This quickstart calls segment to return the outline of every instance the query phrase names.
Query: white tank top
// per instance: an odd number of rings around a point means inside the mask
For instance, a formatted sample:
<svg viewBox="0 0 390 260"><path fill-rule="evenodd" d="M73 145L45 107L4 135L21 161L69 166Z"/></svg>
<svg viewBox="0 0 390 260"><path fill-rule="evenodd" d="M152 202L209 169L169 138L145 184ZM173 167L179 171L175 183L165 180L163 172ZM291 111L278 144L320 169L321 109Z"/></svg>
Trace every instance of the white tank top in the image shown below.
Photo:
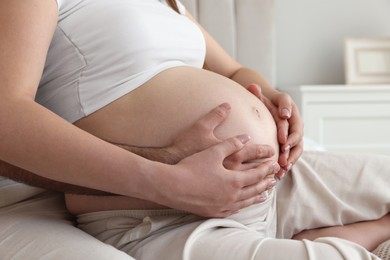
<svg viewBox="0 0 390 260"><path fill-rule="evenodd" d="M160 72L176 66L192 66L202 68L205 57L205 43L202 33L196 25L184 16L185 8L179 1L178 4L181 14L177 13L168 6L165 0L58 0L59 12L59 20L48 54L42 78L37 92L36 101L72 123L83 117L88 115L135 89Z"/></svg>

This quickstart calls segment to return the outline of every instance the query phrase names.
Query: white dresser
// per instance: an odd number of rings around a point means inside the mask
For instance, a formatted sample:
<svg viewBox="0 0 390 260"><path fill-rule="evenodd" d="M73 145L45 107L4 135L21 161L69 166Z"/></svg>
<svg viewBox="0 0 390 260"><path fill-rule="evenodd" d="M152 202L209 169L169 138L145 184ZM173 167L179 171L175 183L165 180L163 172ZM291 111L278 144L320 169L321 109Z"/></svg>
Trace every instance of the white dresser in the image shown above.
<svg viewBox="0 0 390 260"><path fill-rule="evenodd" d="M390 85L367 85L361 86L333 85L307 85L303 86L286 88L280 89L290 94L297 104L303 117L305 124L304 130L306 136L321 145L327 150L336 151L374 153L390 155Z"/></svg>

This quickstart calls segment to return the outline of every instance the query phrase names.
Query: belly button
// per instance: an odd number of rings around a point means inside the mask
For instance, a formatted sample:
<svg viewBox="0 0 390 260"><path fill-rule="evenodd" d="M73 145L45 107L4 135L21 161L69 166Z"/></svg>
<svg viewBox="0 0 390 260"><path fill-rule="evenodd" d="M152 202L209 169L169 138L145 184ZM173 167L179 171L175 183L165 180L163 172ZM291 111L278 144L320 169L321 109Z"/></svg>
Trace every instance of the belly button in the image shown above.
<svg viewBox="0 0 390 260"><path fill-rule="evenodd" d="M254 107L253 109L258 118L261 118L260 111L257 107Z"/></svg>

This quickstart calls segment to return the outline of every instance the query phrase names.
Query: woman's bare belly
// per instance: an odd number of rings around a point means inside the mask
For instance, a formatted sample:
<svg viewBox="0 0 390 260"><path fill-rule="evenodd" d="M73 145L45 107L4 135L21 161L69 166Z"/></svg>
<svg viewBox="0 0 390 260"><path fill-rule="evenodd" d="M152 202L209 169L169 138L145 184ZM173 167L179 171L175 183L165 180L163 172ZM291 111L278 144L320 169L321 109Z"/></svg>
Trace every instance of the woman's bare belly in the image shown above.
<svg viewBox="0 0 390 260"><path fill-rule="evenodd" d="M110 142L145 147L162 147L170 145L178 133L189 127L197 120L221 103L228 102L232 108L230 115L215 131L216 138L224 139L241 134L249 134L252 138L251 142L259 144L267 144L273 146L278 151L275 122L269 112L262 102L237 83L220 75L204 70L188 67L176 67L162 72L135 90L88 116L76 122L75 125L96 136ZM163 206L147 201L119 196L104 197L73 195L66 195L68 209L73 213L78 214L95 211L122 209L145 209L164 208Z"/></svg>

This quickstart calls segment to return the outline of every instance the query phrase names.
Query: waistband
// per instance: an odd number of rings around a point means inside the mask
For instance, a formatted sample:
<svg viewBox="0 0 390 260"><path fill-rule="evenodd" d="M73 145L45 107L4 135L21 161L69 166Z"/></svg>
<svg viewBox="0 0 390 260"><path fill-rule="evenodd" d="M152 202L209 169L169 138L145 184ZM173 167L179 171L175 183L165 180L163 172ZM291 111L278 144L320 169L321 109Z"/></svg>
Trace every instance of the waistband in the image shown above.
<svg viewBox="0 0 390 260"><path fill-rule="evenodd" d="M76 217L80 218L91 217L97 218L116 217L129 217L141 219L148 217L167 216L192 215L194 215L190 213L185 211L173 209L151 209L147 210L117 210L103 211L87 213L81 214Z"/></svg>

